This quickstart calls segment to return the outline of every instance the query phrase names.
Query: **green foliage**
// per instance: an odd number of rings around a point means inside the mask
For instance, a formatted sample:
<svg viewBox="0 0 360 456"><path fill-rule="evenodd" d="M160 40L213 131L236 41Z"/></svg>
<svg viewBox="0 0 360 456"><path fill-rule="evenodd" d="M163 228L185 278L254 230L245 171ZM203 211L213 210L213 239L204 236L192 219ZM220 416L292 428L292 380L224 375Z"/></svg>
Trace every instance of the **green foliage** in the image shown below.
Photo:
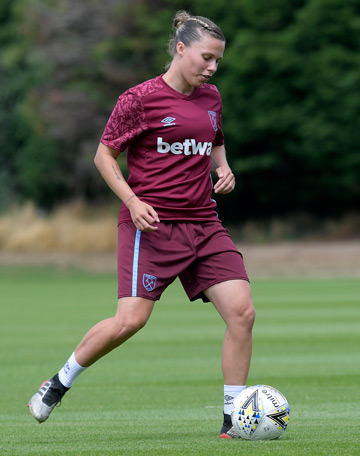
<svg viewBox="0 0 360 456"><path fill-rule="evenodd" d="M185 8L195 14L208 16L221 26L227 39L225 56L213 81L220 89L224 105L223 122L229 159L237 178L237 187L234 194L219 198L223 217L236 219L240 216L232 207L241 205L241 218L286 213L303 210L319 215L337 215L360 206L360 155L357 150L360 137L360 8L357 0L273 0L239 0L230 4L224 0L194 2L175 0L125 1L107 0L101 4L80 0L74 10L66 0L48 1L3 0L0 9L0 83L5 89L0 94L0 190L4 200L31 197L38 204L47 207L64 198L79 197L91 199L108 193L91 162L104 126L118 95L129 87L163 72L168 60L167 49L172 19L176 10Z"/></svg>
<svg viewBox="0 0 360 456"><path fill-rule="evenodd" d="M0 182L0 191L2 195L0 206L0 210L4 210L11 204L20 199L30 199L44 207L49 207L56 197L56 180L51 179L51 171L56 163L54 159L54 143L44 128L39 128L39 124L43 123L43 119L39 118L31 105L35 100L34 87L44 82L49 74L46 63L40 59L37 53L31 51L32 44L24 33L24 14L31 13L31 8L25 1L19 0L15 2L5 2L0 13L0 19L4 24L0 38L1 53L0 58L0 83L2 87L0 98L0 163L1 167Z"/></svg>
<svg viewBox="0 0 360 456"><path fill-rule="evenodd" d="M0 200L0 210L6 208L15 197L16 189L16 183L14 177L15 173L14 164L12 158L15 155L17 147L17 142L13 132L18 119L14 110L14 106L25 90L26 85L23 78L14 78L17 56L19 54L14 36L13 27L16 22L13 16L11 0L1 2L0 11L0 84L1 88L0 95L0 190L1 197Z"/></svg>
<svg viewBox="0 0 360 456"><path fill-rule="evenodd" d="M224 121L228 149L239 183L237 196L245 202L245 212L253 215L290 212L297 209L308 210L323 215L340 212L358 205L360 194L360 159L355 147L359 139L360 123L358 113L360 108L359 85L360 80L359 37L360 17L355 2L314 0L306 2L276 2L280 12L276 18L276 6L271 4L271 22L264 26L265 20L258 20L258 14L249 14L259 2L249 2L246 17L249 21L233 38L229 44L221 71L220 87L225 104ZM282 13L291 8L286 20Z"/></svg>

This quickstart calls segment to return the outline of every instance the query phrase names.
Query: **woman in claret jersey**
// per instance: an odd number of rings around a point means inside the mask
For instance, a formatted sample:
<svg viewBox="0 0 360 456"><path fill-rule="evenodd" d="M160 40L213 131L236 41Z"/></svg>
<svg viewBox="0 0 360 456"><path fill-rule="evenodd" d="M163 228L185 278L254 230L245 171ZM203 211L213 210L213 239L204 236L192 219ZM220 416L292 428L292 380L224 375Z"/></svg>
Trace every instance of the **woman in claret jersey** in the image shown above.
<svg viewBox="0 0 360 456"><path fill-rule="evenodd" d="M232 438L230 411L234 397L245 388L252 352L252 330L255 317L248 277L241 256L218 217L212 193L227 194L234 189L235 179L226 158L222 128L222 105L220 95L216 87L208 83L224 55L225 39L220 28L207 18L178 11L174 19L174 34L169 44L172 61L165 73L128 90L120 96L102 135L95 159L96 166L107 183L123 203L120 210L118 229L118 307L114 317L101 321L89 330L63 367L54 377L45 382L29 402L30 411L39 422L45 421L79 374L112 350L122 344L146 324L157 301L166 287L179 277L190 300L200 299L213 304L226 324L222 356L222 366L224 378L224 414L220 438ZM129 177L126 182L117 162L118 155L127 149ZM212 170L216 181L213 186L211 175Z"/></svg>

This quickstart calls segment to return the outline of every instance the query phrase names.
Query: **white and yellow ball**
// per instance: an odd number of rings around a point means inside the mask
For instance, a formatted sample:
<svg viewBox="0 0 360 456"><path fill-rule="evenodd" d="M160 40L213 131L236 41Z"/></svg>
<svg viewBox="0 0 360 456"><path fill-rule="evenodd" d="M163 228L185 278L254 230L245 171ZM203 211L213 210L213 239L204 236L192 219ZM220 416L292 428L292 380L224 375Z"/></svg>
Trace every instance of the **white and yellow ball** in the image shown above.
<svg viewBox="0 0 360 456"><path fill-rule="evenodd" d="M290 410L288 402L284 395L279 391L271 386L263 385L257 385L249 387L243 391L235 398L231 415L233 427L232 430L237 437L249 440L271 440L281 437L287 428L289 422Z"/></svg>

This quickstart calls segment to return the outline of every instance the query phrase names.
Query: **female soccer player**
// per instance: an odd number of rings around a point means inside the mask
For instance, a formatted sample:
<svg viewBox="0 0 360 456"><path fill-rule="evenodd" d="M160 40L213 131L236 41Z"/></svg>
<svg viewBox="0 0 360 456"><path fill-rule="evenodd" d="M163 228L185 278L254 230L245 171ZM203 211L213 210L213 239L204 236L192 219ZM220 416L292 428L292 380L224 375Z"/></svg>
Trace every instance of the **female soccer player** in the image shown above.
<svg viewBox="0 0 360 456"><path fill-rule="evenodd" d="M222 105L218 89L207 82L216 71L225 49L225 38L220 28L209 19L179 11L174 18L175 33L169 45L172 61L166 73L130 89L120 96L103 133L94 162L106 182L123 202L120 210L118 231L118 308L114 317L98 322L84 337L62 369L51 379L45 382L29 402L30 412L40 422L45 421L79 374L100 358L122 344L146 324L154 305L168 285L179 277L190 300L202 299L213 304L226 324L222 358L224 381L224 420L220 438L231 438L231 422L229 414L234 397L245 388L250 362L252 346L252 331L255 315L248 278L242 258L217 216L212 192L226 194L234 189L235 179L226 159L221 119ZM116 159L127 148L129 177L126 183ZM211 169L217 174L217 182L212 186Z"/></svg>

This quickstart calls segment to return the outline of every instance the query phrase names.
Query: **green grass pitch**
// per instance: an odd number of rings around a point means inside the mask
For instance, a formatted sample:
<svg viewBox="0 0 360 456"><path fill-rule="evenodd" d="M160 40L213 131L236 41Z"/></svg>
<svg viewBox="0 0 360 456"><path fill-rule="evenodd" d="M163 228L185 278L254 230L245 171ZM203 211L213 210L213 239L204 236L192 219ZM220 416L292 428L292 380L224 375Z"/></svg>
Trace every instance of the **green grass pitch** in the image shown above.
<svg viewBox="0 0 360 456"><path fill-rule="evenodd" d="M4 455L74 455L244 455L248 456L287 455L360 455L359 433L360 349L360 281L356 279L301 279L253 280L252 287L257 316L254 332L254 350L248 385L264 383L274 386L285 394L291 407L290 424L282 439L275 441L251 442L240 440L219 440L218 435L221 424L223 383L220 365L221 348L224 324L210 304L189 303L178 282L170 287L157 305L147 326L132 339L93 366L81 376L46 423L39 425L28 413L27 402L41 382L58 371L87 329L101 319L113 315L116 304L116 278L114 274L92 274L71 270L61 272L51 268L0 268L1 407L0 454Z"/></svg>

